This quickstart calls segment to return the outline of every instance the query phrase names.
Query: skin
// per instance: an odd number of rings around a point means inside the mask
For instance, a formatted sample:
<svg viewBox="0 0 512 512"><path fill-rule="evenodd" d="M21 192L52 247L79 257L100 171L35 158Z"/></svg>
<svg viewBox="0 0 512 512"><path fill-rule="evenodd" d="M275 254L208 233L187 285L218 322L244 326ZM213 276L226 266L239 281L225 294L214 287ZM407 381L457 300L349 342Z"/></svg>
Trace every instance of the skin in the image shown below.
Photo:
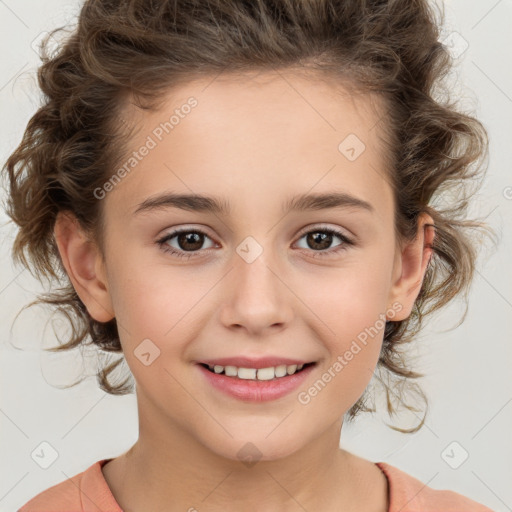
<svg viewBox="0 0 512 512"><path fill-rule="evenodd" d="M135 151L161 122L193 95L199 103L104 199L106 256L103 262L96 245L67 214L60 213L54 230L59 250L71 281L92 317L102 323L116 317L124 354L135 379L139 417L139 439L130 450L105 465L102 471L117 501L126 512L173 510L245 511L352 510L385 511L388 507L387 480L377 466L338 447L343 416L367 388L378 360L382 342L382 328L308 404L298 403L297 392L310 388L363 331L398 304L393 320L407 319L421 287L433 243L432 217L421 215L415 240L400 246L394 236L392 191L385 177L384 148L379 136L382 107L377 96L350 95L340 84L291 72L241 77L228 76L194 80L169 92L164 105L152 113L129 106L123 113L124 122L141 127L132 140ZM199 359L240 355L280 355L318 362L304 386L275 401L255 404L228 397L207 385L194 362ZM165 191L213 195L231 202L230 216L169 208L133 216L134 208L148 197ZM345 191L372 204L374 212L353 208L281 213L282 202L295 194L328 192ZM179 227L202 229L206 235L189 261L164 252L155 241ZM356 242L333 254L343 242L334 235L322 251L304 236L323 227L334 228ZM349 161L337 147L350 132L357 135L367 148L355 161ZM248 264L235 250L248 235L256 239L264 252ZM142 365L135 352L143 339L150 339L161 353L149 366ZM236 453L250 441L262 455L250 468L241 462ZM184 253L189 246L175 238L165 243Z"/></svg>

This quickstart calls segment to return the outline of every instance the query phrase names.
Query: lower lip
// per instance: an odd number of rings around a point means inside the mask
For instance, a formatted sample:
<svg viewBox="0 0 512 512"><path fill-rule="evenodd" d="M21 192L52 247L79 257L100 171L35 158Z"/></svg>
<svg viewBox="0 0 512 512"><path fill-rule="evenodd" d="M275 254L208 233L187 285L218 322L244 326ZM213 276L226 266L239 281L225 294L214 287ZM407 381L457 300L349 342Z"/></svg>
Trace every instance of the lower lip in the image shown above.
<svg viewBox="0 0 512 512"><path fill-rule="evenodd" d="M292 375L287 376L265 381L239 379L235 377L230 377L223 374L217 374L210 371L201 365L197 364L198 368L212 386L229 395L238 399L251 402L264 402L277 399L291 392L302 384L316 365L310 365L299 372Z"/></svg>

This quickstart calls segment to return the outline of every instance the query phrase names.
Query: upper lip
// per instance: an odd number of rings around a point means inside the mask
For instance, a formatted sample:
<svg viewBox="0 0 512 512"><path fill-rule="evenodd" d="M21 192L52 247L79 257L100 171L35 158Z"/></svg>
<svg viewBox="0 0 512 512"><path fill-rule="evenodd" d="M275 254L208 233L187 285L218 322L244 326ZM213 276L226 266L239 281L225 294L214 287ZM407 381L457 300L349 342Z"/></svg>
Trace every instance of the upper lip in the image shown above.
<svg viewBox="0 0 512 512"><path fill-rule="evenodd" d="M229 357L213 359L204 359L197 362L211 366L217 365L222 366L232 366L246 368L253 368L258 369L283 365L303 365L314 361L306 361L275 356L270 356L261 358L239 357Z"/></svg>

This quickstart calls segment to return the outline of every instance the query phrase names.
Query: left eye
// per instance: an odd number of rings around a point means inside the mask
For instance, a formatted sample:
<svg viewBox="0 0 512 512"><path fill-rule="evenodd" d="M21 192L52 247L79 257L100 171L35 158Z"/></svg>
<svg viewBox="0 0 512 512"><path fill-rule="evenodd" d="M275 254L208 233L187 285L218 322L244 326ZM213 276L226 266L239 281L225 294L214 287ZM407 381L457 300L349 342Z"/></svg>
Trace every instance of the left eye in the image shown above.
<svg viewBox="0 0 512 512"><path fill-rule="evenodd" d="M336 230L329 228L319 228L317 229L308 231L307 233L303 234L299 240L305 237L306 239L306 244L313 247L317 244L317 248L322 249L319 251L313 251L319 253L314 255L314 257L322 257L346 249L348 245L353 245L352 241L342 233ZM339 238L342 242L336 246L334 250L328 251L325 250L331 245L333 237Z"/></svg>
<svg viewBox="0 0 512 512"><path fill-rule="evenodd" d="M207 234L200 230L183 229L175 231L166 235L157 242L163 251L179 257L189 258L197 256L199 252L206 252L207 254L211 252L211 247L204 251L199 251L204 243L205 238L211 239ZM313 257L324 257L337 252L344 250L349 246L354 244L351 240L342 233L330 228L318 228L307 232L302 235L299 240L306 238L307 249L316 246L317 250L312 251L317 253ZM333 236L340 239L341 243L336 246L334 250L326 250L331 245ZM166 243L175 238L179 247L174 247Z"/></svg>

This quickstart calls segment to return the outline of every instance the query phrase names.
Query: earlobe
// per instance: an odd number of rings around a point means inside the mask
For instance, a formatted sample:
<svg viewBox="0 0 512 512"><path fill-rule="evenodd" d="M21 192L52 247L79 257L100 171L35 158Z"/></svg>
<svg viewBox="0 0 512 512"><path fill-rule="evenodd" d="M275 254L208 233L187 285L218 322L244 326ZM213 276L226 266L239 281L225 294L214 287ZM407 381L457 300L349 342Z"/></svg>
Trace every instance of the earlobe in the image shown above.
<svg viewBox="0 0 512 512"><path fill-rule="evenodd" d="M401 270L397 278L392 284L390 295L390 303L400 303L401 307L400 312L395 315L392 320L397 321L403 320L409 317L414 306L414 302L418 296L422 286L425 274L433 252L432 246L434 241L435 235L434 221L430 215L423 213L418 220L418 226L416 238L405 245L397 262L398 266Z"/></svg>
<svg viewBox="0 0 512 512"><path fill-rule="evenodd" d="M62 261L71 282L76 291L92 318L99 322L106 322L114 318L112 305L105 274L102 270L101 256L96 245L83 231L77 220L71 212L62 212L58 213L54 228L54 235Z"/></svg>

